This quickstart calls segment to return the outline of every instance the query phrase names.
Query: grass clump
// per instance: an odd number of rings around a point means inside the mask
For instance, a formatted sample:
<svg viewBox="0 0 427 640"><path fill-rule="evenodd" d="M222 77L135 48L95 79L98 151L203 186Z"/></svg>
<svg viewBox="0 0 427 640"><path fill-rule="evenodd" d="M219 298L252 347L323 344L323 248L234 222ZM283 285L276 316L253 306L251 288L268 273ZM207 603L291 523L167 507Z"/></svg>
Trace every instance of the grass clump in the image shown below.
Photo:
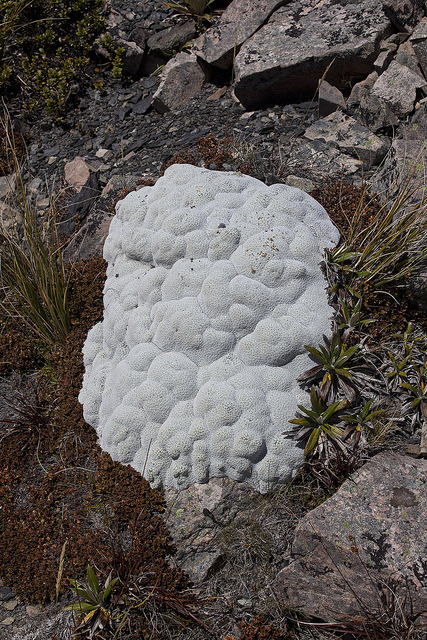
<svg viewBox="0 0 427 640"><path fill-rule="evenodd" d="M10 127L4 126L8 142L8 146L14 162L15 170L16 188L12 202L16 207L18 222L9 227L2 221L0 227L0 277L5 296L3 306L11 314L15 314L45 342L52 345L64 342L71 328L71 321L68 296L68 280L62 256L62 248L57 235L54 210L50 208L42 220L38 219L36 206L29 201L16 153L13 134Z"/></svg>

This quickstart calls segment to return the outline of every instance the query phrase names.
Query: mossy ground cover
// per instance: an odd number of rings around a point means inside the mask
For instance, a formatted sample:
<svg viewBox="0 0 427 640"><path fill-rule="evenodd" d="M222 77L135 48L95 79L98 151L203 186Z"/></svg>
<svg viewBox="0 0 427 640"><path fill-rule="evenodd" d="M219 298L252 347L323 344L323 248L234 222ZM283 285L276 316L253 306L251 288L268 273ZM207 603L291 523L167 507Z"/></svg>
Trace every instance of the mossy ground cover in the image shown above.
<svg viewBox="0 0 427 640"><path fill-rule="evenodd" d="M2 543L0 551L0 575L25 602L46 603L69 591L69 579L81 576L89 562L95 566L98 573L105 576L112 570L125 582L129 575L145 577L146 585L164 595L164 602L158 596L157 607L168 608L167 597L172 603L189 583L184 573L168 565L165 556L173 551L172 541L160 515L164 509L163 494L150 488L147 482L131 468L114 462L98 447L95 431L85 423L77 397L83 376L82 346L88 330L102 315L102 290L105 274L105 264L100 257L71 265L70 295L73 326L65 345L47 353L36 337L10 319L2 318L3 360L15 351L15 337L19 336L21 348L17 358L8 364L8 371L18 368L28 376L33 376L32 368L37 367L37 409L30 420L15 419L0 425L2 456L0 475L0 528ZM146 634L148 621L140 608L132 624ZM62 577L57 585L60 555L65 543ZM25 401L33 402L29 394Z"/></svg>

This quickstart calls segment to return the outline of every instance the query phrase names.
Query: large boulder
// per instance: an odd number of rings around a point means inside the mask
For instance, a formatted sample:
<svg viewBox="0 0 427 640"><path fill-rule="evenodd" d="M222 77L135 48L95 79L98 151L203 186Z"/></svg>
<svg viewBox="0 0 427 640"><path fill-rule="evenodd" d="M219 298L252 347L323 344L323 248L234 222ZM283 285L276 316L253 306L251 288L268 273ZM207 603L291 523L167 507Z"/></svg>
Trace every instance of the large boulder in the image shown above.
<svg viewBox="0 0 427 640"><path fill-rule="evenodd" d="M427 89L427 81L422 78L406 66L402 65L395 61L393 61L385 72L381 74L372 89L372 94L389 105L394 114L402 118L413 111L416 98L417 90L422 88L426 93Z"/></svg>
<svg viewBox="0 0 427 640"><path fill-rule="evenodd" d="M90 330L84 348L85 375L81 395L85 419L97 429L101 446L115 459L135 467L156 486L164 485L182 488L220 476L247 482L262 493L287 480L303 461L303 451L289 436L289 421L294 415L298 403L306 402L307 394L301 391L295 379L312 364L304 345L317 344L330 329L332 310L327 301L325 280L319 266L324 248L336 245L339 235L324 209L304 191L281 184L268 186L253 178L239 174L216 172L187 165L172 165L153 187L145 187L119 202L103 252L108 265L104 297L104 320Z"/></svg>
<svg viewBox="0 0 427 640"><path fill-rule="evenodd" d="M241 45L261 27L278 7L292 0L248 0L233 0L222 15L217 25L209 29L196 40L192 51L206 62L215 66L226 69L232 66L234 57Z"/></svg>
<svg viewBox="0 0 427 640"><path fill-rule="evenodd" d="M427 461L402 456L392 452L384 452L376 456L344 483L337 493L302 519L296 529L288 566L281 570L275 581L276 596L287 607L300 609L306 613L326 620L361 619L368 615L380 617L385 612L380 598L388 598L388 603L396 595L396 612L403 601L415 612L425 611L416 623L427 624L427 537Z"/></svg>
<svg viewBox="0 0 427 640"><path fill-rule="evenodd" d="M373 69L373 64L379 53L380 41L390 33L391 24L377 0L367 0L352 2L329 0L316 4L309 0L300 0L281 8L274 13L268 23L245 42L235 60L235 95L247 109L253 109L269 103L285 103L314 96L319 80L332 62L326 78L330 83L339 88L350 79L366 77Z"/></svg>

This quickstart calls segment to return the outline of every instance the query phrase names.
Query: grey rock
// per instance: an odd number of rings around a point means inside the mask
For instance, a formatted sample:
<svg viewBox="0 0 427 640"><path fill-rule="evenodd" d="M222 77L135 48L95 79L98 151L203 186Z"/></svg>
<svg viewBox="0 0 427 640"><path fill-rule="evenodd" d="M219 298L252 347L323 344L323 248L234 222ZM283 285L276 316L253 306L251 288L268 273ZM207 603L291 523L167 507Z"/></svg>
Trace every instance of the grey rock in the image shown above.
<svg viewBox="0 0 427 640"><path fill-rule="evenodd" d="M16 187L16 173L12 173L7 175L0 177L0 199L6 198L12 195Z"/></svg>
<svg viewBox="0 0 427 640"><path fill-rule="evenodd" d="M346 107L346 103L343 95L341 91L324 80L320 84L318 93L319 105L319 116L322 117L329 115L338 109L345 111Z"/></svg>
<svg viewBox="0 0 427 640"><path fill-rule="evenodd" d="M123 72L128 75L133 76L137 75L140 70L144 55L144 50L133 41L129 41L119 38L117 41L119 45L123 47L125 51L123 59Z"/></svg>
<svg viewBox="0 0 427 640"><path fill-rule="evenodd" d="M381 74L372 89L372 93L388 103L393 112L398 116L403 118L413 111L416 98L417 89L421 89L427 90L427 82L421 78L407 67L393 61L385 72Z"/></svg>
<svg viewBox="0 0 427 640"><path fill-rule="evenodd" d="M350 155L356 158L362 162L364 169L369 169L372 165L377 164L384 158L388 150L388 144L382 139L375 135L353 118L340 112L335 113L317 121L307 129L304 135L310 140L314 140L319 139L339 149L342 153Z"/></svg>
<svg viewBox="0 0 427 640"><path fill-rule="evenodd" d="M406 204L406 209L411 206L417 204L422 198L427 196L427 189L425 185L425 168L427 165L427 146L422 144L418 135L415 139L395 139L392 144L381 168L373 177L371 183L373 192L378 194L383 197L391 197L396 196L397 192L401 185L407 182L412 189L412 193ZM416 128L413 133L418 133Z"/></svg>
<svg viewBox="0 0 427 640"><path fill-rule="evenodd" d="M383 0L382 3L385 11L394 25L400 30L411 32L426 13L426 5L425 0Z"/></svg>
<svg viewBox="0 0 427 640"><path fill-rule="evenodd" d="M128 40L133 42L139 46L143 50L145 50L147 41L150 36L150 31L145 27L143 23L135 25L132 30L129 34Z"/></svg>
<svg viewBox="0 0 427 640"><path fill-rule="evenodd" d="M377 72L373 71L363 80L355 84L352 89L349 97L347 101L347 108L350 112L358 107L360 103L363 96L369 94L371 90L379 76Z"/></svg>
<svg viewBox="0 0 427 640"><path fill-rule="evenodd" d="M379 74L383 72L386 69L393 58L393 50L389 49L381 51L374 63L374 67L375 71Z"/></svg>
<svg viewBox="0 0 427 640"><path fill-rule="evenodd" d="M172 26L153 35L148 39L147 44L149 54L151 53L159 55L167 59L175 53L182 46L191 40L197 33L195 21L191 20L181 24Z"/></svg>
<svg viewBox="0 0 427 640"><path fill-rule="evenodd" d="M412 46L409 42L405 42L400 46L398 51L395 57L395 61L402 65L407 67L421 78L423 79L424 77L422 73L416 56Z"/></svg>
<svg viewBox="0 0 427 640"><path fill-rule="evenodd" d="M13 590L10 587L1 585L3 586L0 586L0 600L4 602L5 602L9 601L13 599L15 595Z"/></svg>
<svg viewBox="0 0 427 640"><path fill-rule="evenodd" d="M87 215L92 205L100 194L99 179L97 173L91 173L90 177L82 188L79 193L76 194L68 207L65 214L58 225L58 233L68 236L74 233L77 222L81 223Z"/></svg>
<svg viewBox="0 0 427 640"><path fill-rule="evenodd" d="M422 70L425 76L427 77L427 18L424 18L418 25L414 31L410 39L412 45Z"/></svg>
<svg viewBox="0 0 427 640"><path fill-rule="evenodd" d="M391 109L386 101L381 99L376 95L372 93L365 93L361 98L359 106L356 113L356 119L371 131L375 133L382 129L399 125L399 120Z"/></svg>
<svg viewBox="0 0 427 640"><path fill-rule="evenodd" d="M201 90L205 79L205 75L198 63L195 54L180 53L167 63L162 73L163 78L153 97L153 107L161 113L176 109L193 97Z"/></svg>
<svg viewBox="0 0 427 640"><path fill-rule="evenodd" d="M352 180L358 175L362 178L362 162L358 160L341 153L338 148L333 148L324 141L319 139L311 141L297 138L290 144L284 147L282 159L281 175L303 175L306 179L311 181L316 184L326 183L330 180L339 179L345 177Z"/></svg>
<svg viewBox="0 0 427 640"><path fill-rule="evenodd" d="M132 109L133 113L140 115L144 115L149 109L153 101L153 95L155 94L150 94L150 95L137 102Z"/></svg>
<svg viewBox="0 0 427 640"><path fill-rule="evenodd" d="M234 522L238 523L239 517L243 520L259 503L261 499L259 495L245 483L239 483L227 478L214 478L205 484L195 484L181 492L171 488L165 490L167 525L173 538L177 550L172 560L176 565L185 570L196 585L206 579L219 565L222 555L218 538L218 531Z"/></svg>
<svg viewBox="0 0 427 640"><path fill-rule="evenodd" d="M209 64L225 69L230 68L233 63L233 58L242 44L249 38L265 23L276 9L290 0L246 0L233 0L223 13L217 25L209 29L195 41L192 51Z"/></svg>
<svg viewBox="0 0 427 640"><path fill-rule="evenodd" d="M288 607L300 609L306 613L327 620L338 620L351 616L359 617L368 611L380 611L379 594L390 595L390 588L402 599L406 596L415 612L424 611L416 623L420 625L427 623L427 574L424 560L427 556L427 540L425 536L427 525L427 461L417 460L390 452L383 452L374 457L341 486L337 493L302 519L296 529L289 565L280 571L274 583L274 590L278 599Z"/></svg>
<svg viewBox="0 0 427 640"><path fill-rule="evenodd" d="M235 61L235 94L245 108L252 109L270 103L288 103L295 99L311 98L315 93L319 81L331 63L326 80L339 88L351 77L363 77L371 72L373 63L379 52L379 41L390 33L391 25L376 0L366 0L356 3L340 3L330 0L315 5L309 0L301 0L281 8L275 12L269 22L253 35L242 47Z"/></svg>
<svg viewBox="0 0 427 640"><path fill-rule="evenodd" d="M305 178L293 175L288 175L284 183L290 186L295 187L300 189L308 193L309 193L313 190L315 186L312 181Z"/></svg>
<svg viewBox="0 0 427 640"><path fill-rule="evenodd" d="M410 119L408 123L404 128L404 137L408 140L414 140L423 141L427 140L427 102L424 102L415 112Z"/></svg>

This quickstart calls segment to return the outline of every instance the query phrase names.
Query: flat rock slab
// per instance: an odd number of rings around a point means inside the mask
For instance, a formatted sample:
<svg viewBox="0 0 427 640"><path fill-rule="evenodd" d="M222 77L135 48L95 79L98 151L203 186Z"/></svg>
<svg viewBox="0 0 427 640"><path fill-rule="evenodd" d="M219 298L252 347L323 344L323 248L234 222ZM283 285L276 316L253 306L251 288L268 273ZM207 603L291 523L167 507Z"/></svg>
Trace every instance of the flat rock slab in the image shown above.
<svg viewBox="0 0 427 640"><path fill-rule="evenodd" d="M337 148L343 153L348 154L358 159L362 162L365 169L369 169L372 165L377 164L384 158L388 150L388 146L387 142L369 131L368 129L359 123L353 118L339 111L317 121L307 129L304 135L310 140L320 139Z"/></svg>
<svg viewBox="0 0 427 640"><path fill-rule="evenodd" d="M302 610L308 614L327 620L337 620L350 616L360 617L365 610L379 611L378 596L387 586L401 597L412 603L414 612L427 610L427 538L427 461L414 459L391 452L383 452L374 457L340 487L334 496L305 516L296 528L290 564L277 575L274 586L277 597L285 606ZM424 625L427 621L427 614L423 614L416 623Z"/></svg>
<svg viewBox="0 0 427 640"><path fill-rule="evenodd" d="M222 15L219 23L204 33L194 44L193 51L206 62L215 66L226 69L231 67L233 63L234 52L267 21L275 9L284 4L284 0L240 0L234 0L227 8Z"/></svg>
<svg viewBox="0 0 427 640"><path fill-rule="evenodd" d="M235 61L235 94L245 108L254 109L268 103L282 104L314 95L320 79L330 63L333 63L325 79L339 89L348 78L364 77L372 71L374 62L378 55L380 40L388 36L392 26L377 0L365 0L355 3L339 3L332 0L324 0L314 3L310 0L302 0L278 9L267 24L257 31L242 47Z"/></svg>
<svg viewBox="0 0 427 640"><path fill-rule="evenodd" d="M214 478L205 484L195 484L182 492L169 487L165 492L166 508L165 515L166 523L172 535L176 548L176 552L170 560L186 572L194 584L200 584L215 568L221 562L222 554L217 538L218 531L232 522L238 521L261 500L260 495L245 483L238 483L227 478Z"/></svg>

